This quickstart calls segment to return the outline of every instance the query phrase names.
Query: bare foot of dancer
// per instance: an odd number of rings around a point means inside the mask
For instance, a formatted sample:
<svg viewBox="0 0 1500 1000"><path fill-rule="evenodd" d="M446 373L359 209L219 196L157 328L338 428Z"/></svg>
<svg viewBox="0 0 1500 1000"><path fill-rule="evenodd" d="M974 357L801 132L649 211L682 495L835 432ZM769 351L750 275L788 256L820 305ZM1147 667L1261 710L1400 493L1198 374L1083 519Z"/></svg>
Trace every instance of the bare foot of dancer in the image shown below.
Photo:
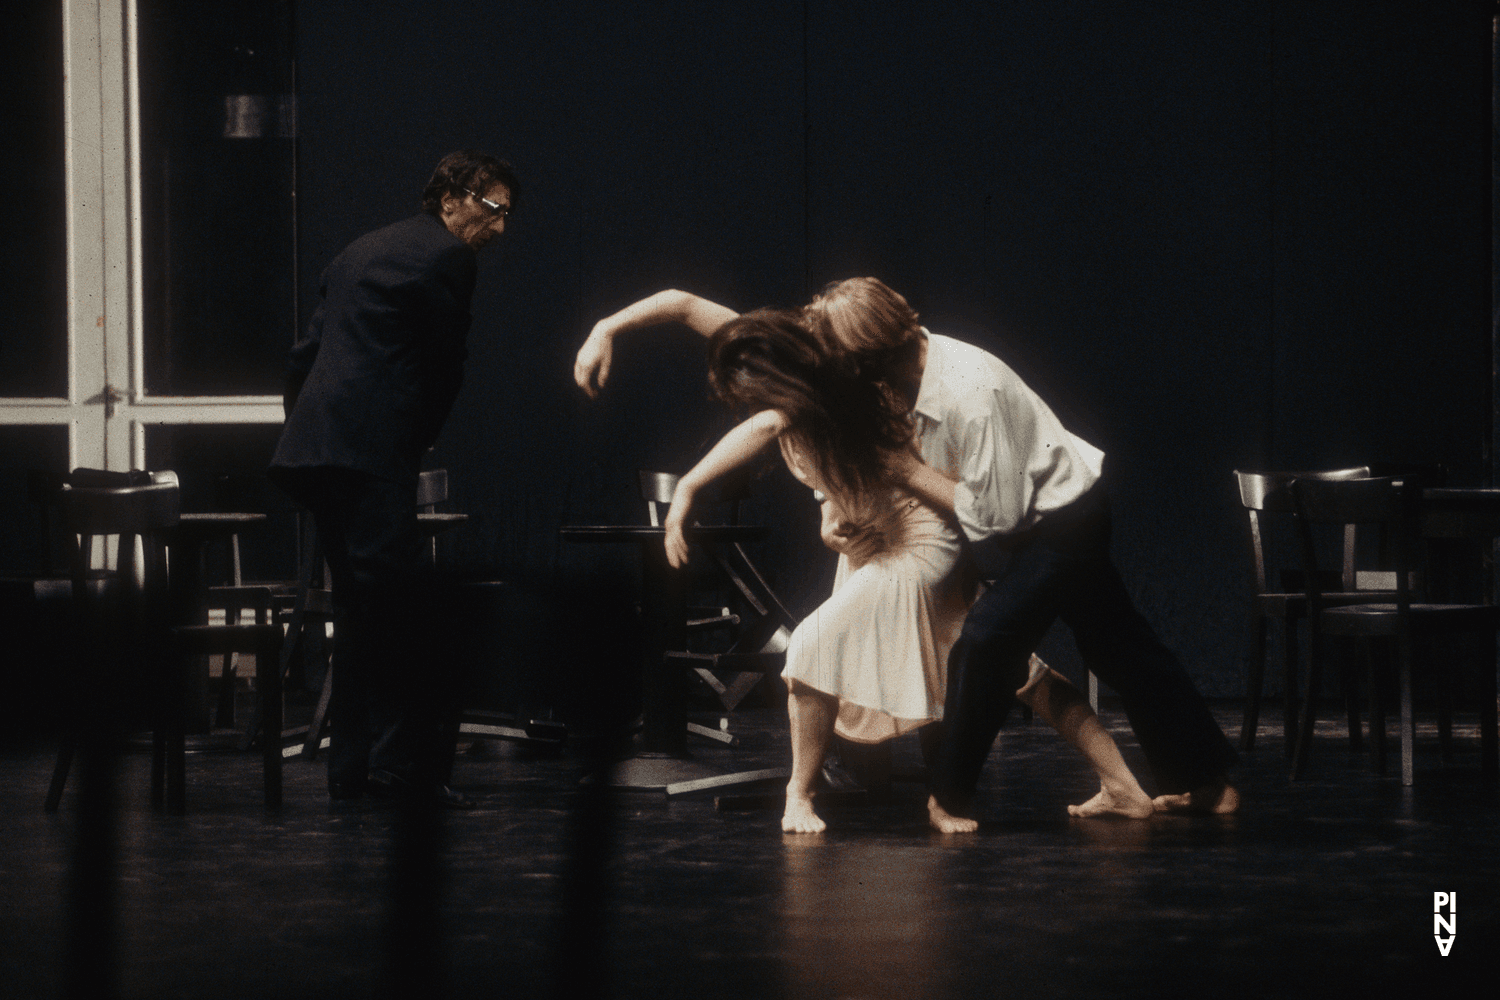
<svg viewBox="0 0 1500 1000"><path fill-rule="evenodd" d="M942 833L972 833L977 831L978 827L977 821L970 818L954 816L946 811L938 802L934 796L929 796L928 805L929 820L932 827Z"/></svg>
<svg viewBox="0 0 1500 1000"><path fill-rule="evenodd" d="M1163 795L1154 800L1155 808L1159 811L1171 813L1205 815L1223 815L1235 813L1239 809L1240 799L1237 790L1229 784L1227 778L1222 776L1213 782L1185 794Z"/></svg>
<svg viewBox="0 0 1500 1000"><path fill-rule="evenodd" d="M1157 811L1153 801L1137 784L1134 788L1112 789L1106 784L1101 784L1101 789L1094 797L1079 805L1069 805L1067 809L1069 814L1076 817L1092 817L1112 815L1135 819L1147 818Z"/></svg>
<svg viewBox="0 0 1500 1000"><path fill-rule="evenodd" d="M806 833L811 834L824 832L826 824L814 811L811 798L803 794L796 794L788 788L784 815L782 821L782 830L787 833Z"/></svg>
<svg viewBox="0 0 1500 1000"><path fill-rule="evenodd" d="M1086 756L1100 777L1100 792L1081 805L1067 807L1069 814L1076 817L1090 817L1110 815L1139 819L1153 815L1157 808L1125 763L1112 736L1103 727L1084 695L1064 677L1049 668L1034 654L1031 658L1031 674L1026 685L1017 691L1017 696Z"/></svg>

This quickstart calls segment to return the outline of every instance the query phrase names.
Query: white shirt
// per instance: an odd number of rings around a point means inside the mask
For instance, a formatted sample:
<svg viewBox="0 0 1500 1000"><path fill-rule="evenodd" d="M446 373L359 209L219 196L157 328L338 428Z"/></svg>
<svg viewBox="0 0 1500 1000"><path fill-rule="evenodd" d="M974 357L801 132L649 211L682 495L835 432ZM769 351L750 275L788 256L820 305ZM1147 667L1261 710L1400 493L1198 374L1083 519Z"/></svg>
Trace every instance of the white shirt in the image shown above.
<svg viewBox="0 0 1500 1000"><path fill-rule="evenodd" d="M1049 407L1002 361L980 348L924 330L928 337L927 354L914 415L918 444L925 462L956 480L955 509L963 531L972 542L1023 530L1081 497L1101 477L1104 452L1067 431Z"/></svg>

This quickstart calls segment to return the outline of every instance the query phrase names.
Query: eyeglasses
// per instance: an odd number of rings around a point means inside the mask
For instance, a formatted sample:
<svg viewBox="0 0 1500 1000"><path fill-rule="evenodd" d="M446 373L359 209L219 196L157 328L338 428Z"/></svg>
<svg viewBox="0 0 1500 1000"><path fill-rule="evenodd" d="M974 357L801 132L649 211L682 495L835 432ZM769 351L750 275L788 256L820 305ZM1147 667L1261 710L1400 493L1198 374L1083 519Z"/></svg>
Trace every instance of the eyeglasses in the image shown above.
<svg viewBox="0 0 1500 1000"><path fill-rule="evenodd" d="M501 204L479 195L465 187L463 190L478 201L489 210L492 215L503 219L508 217L510 210L510 206Z"/></svg>

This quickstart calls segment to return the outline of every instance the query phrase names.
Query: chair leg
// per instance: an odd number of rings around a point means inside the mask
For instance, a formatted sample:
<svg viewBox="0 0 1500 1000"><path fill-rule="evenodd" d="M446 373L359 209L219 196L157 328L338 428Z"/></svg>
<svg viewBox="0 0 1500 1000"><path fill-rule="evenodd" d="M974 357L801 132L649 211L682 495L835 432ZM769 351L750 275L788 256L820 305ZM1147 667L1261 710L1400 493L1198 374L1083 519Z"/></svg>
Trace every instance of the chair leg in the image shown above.
<svg viewBox="0 0 1500 1000"><path fill-rule="evenodd" d="M1258 611L1252 611L1250 618L1250 640L1246 670L1246 700L1239 743L1241 752L1253 751L1261 705L1266 649L1266 637L1267 621Z"/></svg>
<svg viewBox="0 0 1500 1000"><path fill-rule="evenodd" d="M70 730L63 735L54 771L45 802L45 811L50 813L57 811L78 745L77 736Z"/></svg>
<svg viewBox="0 0 1500 1000"><path fill-rule="evenodd" d="M1366 641L1361 644L1366 669L1368 693L1371 751L1377 773L1383 776L1386 772L1387 757L1386 726L1384 704L1384 671L1380 670L1381 661L1376 655L1371 643Z"/></svg>
<svg viewBox="0 0 1500 1000"><path fill-rule="evenodd" d="M1492 656L1481 659L1483 679L1480 688L1481 773L1486 781L1494 782L1500 775L1500 731L1497 727L1497 717L1500 713L1500 705L1497 701L1497 674L1496 638L1492 636L1490 646Z"/></svg>
<svg viewBox="0 0 1500 1000"><path fill-rule="evenodd" d="M1298 638L1298 621L1290 617L1284 621L1283 636L1283 661L1284 720L1283 724L1284 752L1289 759L1294 756L1296 740L1299 729L1299 668L1301 659Z"/></svg>
<svg viewBox="0 0 1500 1000"><path fill-rule="evenodd" d="M224 654L220 677L220 687L216 705L214 725L219 728L234 729L235 701L235 692L237 677L233 654Z"/></svg>
<svg viewBox="0 0 1500 1000"><path fill-rule="evenodd" d="M1314 627L1310 635L1307 677L1307 681L1292 762L1291 781L1300 779L1304 771L1312 740L1316 713L1315 704L1324 642Z"/></svg>
<svg viewBox="0 0 1500 1000"><path fill-rule="evenodd" d="M1402 740L1402 759L1401 766L1403 786L1413 786L1414 772L1414 749L1415 727L1411 696L1411 681L1412 651L1409 639L1403 637L1400 641L1399 662L1400 705Z"/></svg>
<svg viewBox="0 0 1500 1000"><path fill-rule="evenodd" d="M198 657L178 657L170 659L169 668L176 671L170 679L166 741L166 810L171 814L180 815L185 813L185 758L186 744L185 735L187 711L188 673L198 665Z"/></svg>
<svg viewBox="0 0 1500 1000"><path fill-rule="evenodd" d="M262 759L266 808L275 810L281 808L283 795L283 756L279 734L283 727L283 694L279 654L280 642L273 638L262 643L256 652L257 672L257 679L258 697L265 734L262 740ZM266 664L268 669L260 670L260 664Z"/></svg>
<svg viewBox="0 0 1500 1000"><path fill-rule="evenodd" d="M1451 765L1453 760L1452 731L1453 687L1453 660L1440 664L1431 655L1431 650L1423 650L1424 662L1432 664L1440 674L1435 679L1437 690L1438 729L1441 757L1444 766Z"/></svg>
<svg viewBox="0 0 1500 1000"><path fill-rule="evenodd" d="M152 809L160 811L165 805L167 742L166 732L162 720L158 717L153 724L152 737L151 788L150 796Z"/></svg>
<svg viewBox="0 0 1500 1000"><path fill-rule="evenodd" d="M1350 749L1358 753L1362 748L1362 729L1357 699L1358 687L1355 670L1351 667L1348 643L1340 643L1337 655L1338 673L1340 690L1344 703Z"/></svg>
<svg viewBox="0 0 1500 1000"><path fill-rule="evenodd" d="M332 672L331 667L325 674L320 696L301 751L302 756L308 759L315 757L320 747L322 733L327 716L332 686Z"/></svg>

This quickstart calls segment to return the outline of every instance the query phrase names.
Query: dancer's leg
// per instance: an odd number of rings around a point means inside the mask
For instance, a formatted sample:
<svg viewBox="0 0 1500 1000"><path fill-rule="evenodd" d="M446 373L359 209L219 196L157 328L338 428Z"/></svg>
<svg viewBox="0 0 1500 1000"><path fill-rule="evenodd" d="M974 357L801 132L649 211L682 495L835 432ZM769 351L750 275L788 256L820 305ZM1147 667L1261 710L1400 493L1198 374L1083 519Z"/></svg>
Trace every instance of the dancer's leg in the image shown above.
<svg viewBox="0 0 1500 1000"><path fill-rule="evenodd" d="M975 603L950 654L941 746L931 773L930 823L943 833L973 832L978 824L968 816L978 778L1019 688L1026 682L1028 659L1055 617L1070 578L1072 560L1033 541L1012 549L1006 571Z"/></svg>
<svg viewBox="0 0 1500 1000"><path fill-rule="evenodd" d="M1160 791L1168 793L1155 800L1158 810L1223 813L1236 811L1240 800L1226 774L1238 758L1179 659L1164 644L1134 604L1109 555L1111 526L1107 503L1101 492L1072 530L1069 540L1080 560L1078 571L1062 595L1060 617L1072 630L1081 658L1119 697Z"/></svg>
<svg viewBox="0 0 1500 1000"><path fill-rule="evenodd" d="M813 809L814 788L830 743L837 711L837 699L787 677L789 718L793 758L792 774L786 790L786 803L782 826L786 833L820 833L827 827Z"/></svg>
<svg viewBox="0 0 1500 1000"><path fill-rule="evenodd" d="M1067 807L1071 816L1119 815L1131 818L1144 818L1155 812L1155 806L1124 761L1114 740L1102 726L1085 696L1064 677L1033 656L1031 661L1032 673L1026 685L1016 692L1017 698L1027 705L1087 758L1098 774L1101 784L1100 792L1081 805Z"/></svg>
<svg viewBox="0 0 1500 1000"><path fill-rule="evenodd" d="M1180 661L1165 646L1131 601L1115 568L1103 556L1072 593L1061 617L1072 629L1080 653L1096 674L1120 696L1126 713L1160 790L1167 792L1156 800L1157 810L1202 813L1235 813L1240 800L1226 773L1238 758Z"/></svg>

